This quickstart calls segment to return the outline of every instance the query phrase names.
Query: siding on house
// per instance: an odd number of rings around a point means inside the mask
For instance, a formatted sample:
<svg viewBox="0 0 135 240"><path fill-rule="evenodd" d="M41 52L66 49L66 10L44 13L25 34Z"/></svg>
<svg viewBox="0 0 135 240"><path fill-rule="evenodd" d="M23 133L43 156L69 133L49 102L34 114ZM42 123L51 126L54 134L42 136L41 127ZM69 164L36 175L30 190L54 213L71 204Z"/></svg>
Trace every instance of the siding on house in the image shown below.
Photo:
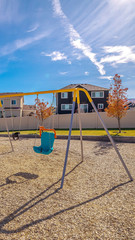
<svg viewBox="0 0 135 240"><path fill-rule="evenodd" d="M2 98L0 98L2 101L3 109L5 112L5 117L12 117L10 116L17 117L21 117L22 115L23 106L24 98L23 96L17 96L10 98L5 98L4 95L16 94L12 92L13 93L0 93L0 96L2 96ZM2 111L2 107L0 107L0 117L3 117Z"/></svg>
<svg viewBox="0 0 135 240"><path fill-rule="evenodd" d="M87 90L89 93L90 95L90 97L92 92L103 92L103 97L93 98L92 98L97 108L97 109L102 106L103 103L103 109L99 109L99 111L104 111L104 110L107 106L107 100L109 92L109 89L96 86L88 84L72 84L63 88L63 89L78 88L83 88ZM73 96L72 92L68 92L68 97L66 98L61 98L61 93L58 93L56 97L56 105L57 110L56 113L59 114L67 114L71 113L71 110L62 110L61 108L62 104L72 104L73 100ZM91 103L89 102L87 97L84 92L81 92L80 90L80 104L87 104L88 108L88 112L92 112L93 110ZM76 102L75 108L75 112L77 112L77 104Z"/></svg>

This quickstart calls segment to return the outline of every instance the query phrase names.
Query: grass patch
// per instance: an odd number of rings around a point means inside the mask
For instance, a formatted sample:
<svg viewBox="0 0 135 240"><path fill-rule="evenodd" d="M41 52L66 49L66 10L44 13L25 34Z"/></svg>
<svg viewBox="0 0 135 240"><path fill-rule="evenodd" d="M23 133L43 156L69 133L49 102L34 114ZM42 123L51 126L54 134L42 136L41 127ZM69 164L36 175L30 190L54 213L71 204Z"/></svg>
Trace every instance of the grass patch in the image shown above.
<svg viewBox="0 0 135 240"><path fill-rule="evenodd" d="M125 130L125 129L120 132L122 133L117 132L119 131L115 129L116 130L109 130L109 133L113 136L135 136L135 130ZM85 136L103 136L107 135L106 131L104 130L82 130L82 135ZM63 130L57 130L56 133L57 131L57 135L68 135L69 131L67 130L61 131ZM80 135L80 131L78 130L72 130L71 136L72 135Z"/></svg>
<svg viewBox="0 0 135 240"><path fill-rule="evenodd" d="M122 129L120 134L118 131L118 129L111 129L110 131L109 129L109 133L113 136L135 136L135 129ZM85 136L103 136L107 135L106 131L102 129L84 129L86 130L82 130L82 135ZM25 131L20 131L20 134L35 134L35 133L39 134L39 131L33 130L23 130ZM69 134L69 130L56 130L56 134L59 135L67 135ZM76 136L80 135L80 131L78 130L72 130L72 135L78 135ZM7 132L0 132L0 134L7 134ZM14 132L10 131L10 135L11 134Z"/></svg>

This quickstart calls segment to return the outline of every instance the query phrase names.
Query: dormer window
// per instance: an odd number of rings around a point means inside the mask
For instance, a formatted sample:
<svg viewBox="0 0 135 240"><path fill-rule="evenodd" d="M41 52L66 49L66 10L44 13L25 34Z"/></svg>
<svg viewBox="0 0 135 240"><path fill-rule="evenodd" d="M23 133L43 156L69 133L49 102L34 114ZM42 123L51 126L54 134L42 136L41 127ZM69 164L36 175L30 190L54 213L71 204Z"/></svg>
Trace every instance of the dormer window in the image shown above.
<svg viewBox="0 0 135 240"><path fill-rule="evenodd" d="M68 93L66 92L62 92L61 95L61 99L64 99L68 98Z"/></svg>

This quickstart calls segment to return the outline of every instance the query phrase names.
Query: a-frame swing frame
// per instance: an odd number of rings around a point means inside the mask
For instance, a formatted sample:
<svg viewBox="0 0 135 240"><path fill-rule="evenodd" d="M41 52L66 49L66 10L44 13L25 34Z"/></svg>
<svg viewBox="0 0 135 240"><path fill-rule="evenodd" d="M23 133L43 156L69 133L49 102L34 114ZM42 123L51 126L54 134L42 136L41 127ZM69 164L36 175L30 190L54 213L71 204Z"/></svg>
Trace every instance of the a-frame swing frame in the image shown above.
<svg viewBox="0 0 135 240"><path fill-rule="evenodd" d="M127 174L130 179L130 181L133 181L133 179L122 157L113 139L109 133L107 128L106 128L105 124L98 111L94 103L86 89L77 88L74 92L73 98L73 102L72 109L70 125L68 139L67 147L66 152L65 160L64 165L62 178L61 183L61 188L63 188L64 181L66 169L68 155L70 142L71 138L72 125L73 121L73 114L74 114L76 98L77 98L78 109L79 117L80 136L81 144L81 150L82 162L83 160L83 154L82 137L82 132L80 116L80 102L79 91L84 91L86 95L87 96L89 101L97 114L108 136L110 141L116 152Z"/></svg>
<svg viewBox="0 0 135 240"><path fill-rule="evenodd" d="M109 139L117 154L128 176L131 182L133 179L122 157L113 139L109 133L107 128L106 128L105 124L98 111L94 103L87 90L82 88L74 88L70 89L64 89L56 90L44 91L34 92L14 94L4 95L0 95L0 107L2 107L2 111L3 111L2 102L1 104L1 99L6 97L7 98L18 96L25 96L32 95L47 94L51 93L55 94L63 92L73 92L73 102L72 106L71 119L70 123L68 139L67 144L66 152L63 170L60 189L61 188L63 188L64 181L66 170L67 163L69 150L70 143L71 137L72 126L76 100L77 99L79 119L80 136L81 148L81 157L83 162L83 150L82 135L82 131L80 113L80 101L79 92L82 91L85 93L88 99L98 116L101 123L107 134ZM8 129L8 126L7 129L10 142L11 143L10 137ZM12 150L13 152L13 148L12 144L11 144ZM6 122L6 119L5 120Z"/></svg>

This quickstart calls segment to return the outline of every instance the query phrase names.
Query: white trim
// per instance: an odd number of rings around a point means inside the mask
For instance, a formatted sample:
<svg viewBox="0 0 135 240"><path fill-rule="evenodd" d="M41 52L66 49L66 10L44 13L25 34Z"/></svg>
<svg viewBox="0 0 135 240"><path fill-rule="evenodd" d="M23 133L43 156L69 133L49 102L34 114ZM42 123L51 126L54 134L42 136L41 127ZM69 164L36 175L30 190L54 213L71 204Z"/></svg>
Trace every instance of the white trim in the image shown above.
<svg viewBox="0 0 135 240"><path fill-rule="evenodd" d="M72 111L72 108L71 106L71 109L62 109L62 106L65 105L71 105L72 106L72 104L61 104L61 111Z"/></svg>
<svg viewBox="0 0 135 240"><path fill-rule="evenodd" d="M68 98L68 92L62 92L61 91L61 99L67 99ZM67 94L67 97L63 97L62 94L66 94L65 93Z"/></svg>
<svg viewBox="0 0 135 240"><path fill-rule="evenodd" d="M80 110L80 112L82 108L81 107L83 105L87 105L87 113L88 111L88 104L80 104ZM83 108L83 110L84 110L84 109Z"/></svg>
<svg viewBox="0 0 135 240"><path fill-rule="evenodd" d="M100 98L104 98L104 91L92 91L91 94L91 98ZM97 92L103 92L103 96L101 97L93 97L92 94L92 93L96 93Z"/></svg>
<svg viewBox="0 0 135 240"><path fill-rule="evenodd" d="M98 103L98 109L104 109L104 104L102 103ZM99 107L99 105L102 105L102 108Z"/></svg>

